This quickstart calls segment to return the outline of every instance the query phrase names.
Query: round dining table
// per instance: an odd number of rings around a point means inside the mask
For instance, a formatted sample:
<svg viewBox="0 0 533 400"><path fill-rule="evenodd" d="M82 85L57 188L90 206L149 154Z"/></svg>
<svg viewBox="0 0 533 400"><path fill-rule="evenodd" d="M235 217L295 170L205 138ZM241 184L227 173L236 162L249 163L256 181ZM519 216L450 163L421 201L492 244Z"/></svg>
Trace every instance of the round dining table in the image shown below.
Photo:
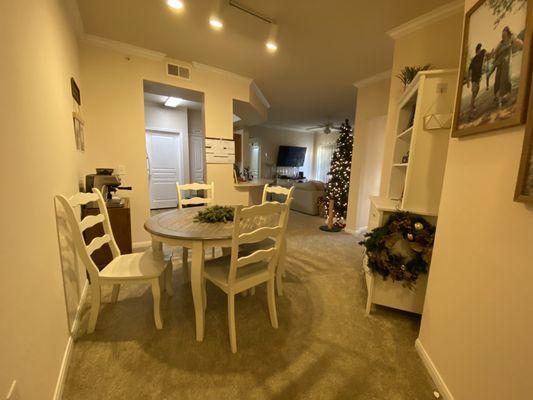
<svg viewBox="0 0 533 400"><path fill-rule="evenodd" d="M170 246L183 246L184 255L183 260L187 262L186 250L190 248L192 253L191 272L191 286L195 311L196 329L196 341L202 341L204 336L204 318L205 302L202 279L204 263L204 249L215 247L230 248L232 239L233 223L203 223L194 221L194 216L207 207L189 207L156 214L146 221L144 227L151 234L153 251L161 253L163 244Z"/></svg>
<svg viewBox="0 0 533 400"><path fill-rule="evenodd" d="M205 223L194 221L195 216L206 206L177 209L157 214L147 220L144 227L151 235L153 252L159 252L163 256L163 244L170 246L180 246L184 248L183 264L187 264L187 249L191 249L192 254L191 271L191 286L195 313L196 331L196 341L203 341L204 335L204 315L206 302L203 281L203 272L206 248L222 247L224 253L231 248L233 227L233 222L219 223ZM286 245L285 240L283 240L280 250L276 275L278 294L282 295L281 283Z"/></svg>

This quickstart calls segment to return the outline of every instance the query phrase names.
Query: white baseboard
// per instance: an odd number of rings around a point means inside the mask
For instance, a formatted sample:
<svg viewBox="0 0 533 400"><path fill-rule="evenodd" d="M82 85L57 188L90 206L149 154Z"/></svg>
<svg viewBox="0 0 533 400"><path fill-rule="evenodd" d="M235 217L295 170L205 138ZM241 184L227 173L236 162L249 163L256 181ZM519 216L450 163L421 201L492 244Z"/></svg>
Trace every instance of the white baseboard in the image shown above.
<svg viewBox="0 0 533 400"><path fill-rule="evenodd" d="M62 398L64 385L68 369L70 363L71 353L74 341L72 336L69 337L62 361L59 374L57 381L55 390L53 400L61 400Z"/></svg>
<svg viewBox="0 0 533 400"><path fill-rule="evenodd" d="M73 345L79 329L81 317L81 313L87 296L90 281L86 280L82 291L76 312L74 322L73 322L70 334L63 357L59 373L53 398L55 400L61 400L62 398L64 385L70 362Z"/></svg>
<svg viewBox="0 0 533 400"><path fill-rule="evenodd" d="M358 235L362 234L367 231L367 226L362 227L357 229L351 229L345 228L345 231L353 235Z"/></svg>
<svg viewBox="0 0 533 400"><path fill-rule="evenodd" d="M89 282L90 281L86 280L81 294L74 321L71 330L71 336L76 337L79 327L79 325L81 317L81 312L87 296L89 286Z"/></svg>
<svg viewBox="0 0 533 400"><path fill-rule="evenodd" d="M141 241L139 242L133 242L132 244L132 248L134 252L136 251L145 250L151 246L153 242L149 241Z"/></svg>
<svg viewBox="0 0 533 400"><path fill-rule="evenodd" d="M427 370L438 390L444 400L454 400L453 396L433 362L430 358L418 337L415 342L415 347Z"/></svg>

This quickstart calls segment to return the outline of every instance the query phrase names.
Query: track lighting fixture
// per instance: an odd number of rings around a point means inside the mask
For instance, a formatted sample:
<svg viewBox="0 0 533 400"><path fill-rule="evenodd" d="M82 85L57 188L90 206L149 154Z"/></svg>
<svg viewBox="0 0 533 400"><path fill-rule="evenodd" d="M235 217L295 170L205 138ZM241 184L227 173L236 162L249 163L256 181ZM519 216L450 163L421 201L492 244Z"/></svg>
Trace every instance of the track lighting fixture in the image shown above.
<svg viewBox="0 0 533 400"><path fill-rule="evenodd" d="M209 19L209 23L211 27L218 30L224 27L222 16L223 10L225 4L225 0L216 0L215 2L215 6L214 10Z"/></svg>
<svg viewBox="0 0 533 400"><path fill-rule="evenodd" d="M278 45L277 47L278 26L277 24L271 22L270 25L270 30L268 38L266 44L268 51L273 52L277 51Z"/></svg>
<svg viewBox="0 0 533 400"><path fill-rule="evenodd" d="M169 7L173 9L179 10L184 8L184 4L183 1L179 0L167 0L166 2Z"/></svg>

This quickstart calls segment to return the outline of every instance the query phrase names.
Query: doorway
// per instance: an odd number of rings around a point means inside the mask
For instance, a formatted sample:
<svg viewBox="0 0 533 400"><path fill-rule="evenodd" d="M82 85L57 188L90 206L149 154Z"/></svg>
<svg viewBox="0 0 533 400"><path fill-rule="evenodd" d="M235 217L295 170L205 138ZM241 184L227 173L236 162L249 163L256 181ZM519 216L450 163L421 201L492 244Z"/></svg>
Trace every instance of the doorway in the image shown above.
<svg viewBox="0 0 533 400"><path fill-rule="evenodd" d="M205 182L205 143L203 101L203 93L153 82L144 81L144 98L146 145L146 158L147 172L150 200L150 209L165 209L177 207L178 199L176 188L176 183L185 184L192 182Z"/></svg>
<svg viewBox="0 0 533 400"><path fill-rule="evenodd" d="M255 179L260 179L261 175L261 144L259 138L250 138L250 144L249 142L250 150L250 175Z"/></svg>

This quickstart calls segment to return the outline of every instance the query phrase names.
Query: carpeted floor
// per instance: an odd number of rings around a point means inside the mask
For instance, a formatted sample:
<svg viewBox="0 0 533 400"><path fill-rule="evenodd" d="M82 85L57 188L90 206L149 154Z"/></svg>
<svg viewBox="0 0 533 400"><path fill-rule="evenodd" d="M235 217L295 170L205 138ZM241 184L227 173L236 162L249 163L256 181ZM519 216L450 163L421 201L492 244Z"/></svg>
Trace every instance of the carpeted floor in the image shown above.
<svg viewBox="0 0 533 400"><path fill-rule="evenodd" d="M63 398L67 400L85 399L278 399L424 400L433 398L431 382L414 348L420 318L407 313L376 307L370 317L364 315L366 292L360 266L362 253L355 236L344 233L325 233L317 229L323 220L292 212L288 232L287 275L285 282L285 296L276 298L280 329L274 330L269 323L265 289L260 287L254 297L236 297L238 354L231 354L229 347L226 319L226 297L220 290L209 284L207 291L206 331L204 343L195 342L192 296L179 261L174 261L174 279L175 295L163 302L164 328L159 332L153 324L151 293L147 285L123 287L117 304L103 304L94 335L81 335L74 347ZM85 308L82 326L86 326L87 317ZM109 299L109 291L104 293L104 302Z"/></svg>

